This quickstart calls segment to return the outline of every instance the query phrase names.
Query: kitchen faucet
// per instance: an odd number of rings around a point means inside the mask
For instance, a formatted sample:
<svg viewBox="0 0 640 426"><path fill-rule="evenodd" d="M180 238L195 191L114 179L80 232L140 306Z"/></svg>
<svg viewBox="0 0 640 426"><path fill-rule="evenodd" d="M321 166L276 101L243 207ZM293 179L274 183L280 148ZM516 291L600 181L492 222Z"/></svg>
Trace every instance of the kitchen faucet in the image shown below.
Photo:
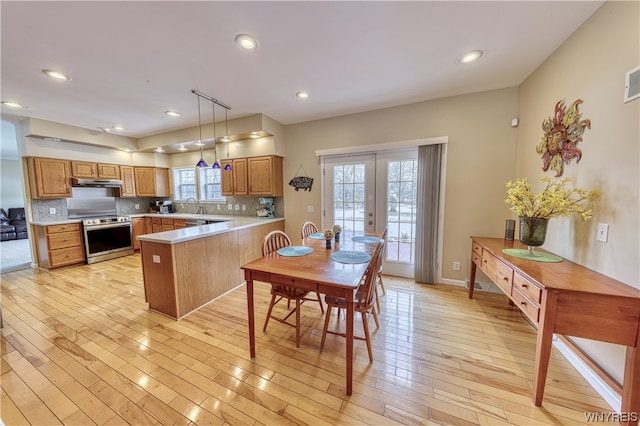
<svg viewBox="0 0 640 426"><path fill-rule="evenodd" d="M195 205L194 208L195 209L194 212L195 214L199 214L203 213L202 207L200 205L198 201L194 198L188 198L185 203L184 205L185 207L188 205L189 201L193 200Z"/></svg>

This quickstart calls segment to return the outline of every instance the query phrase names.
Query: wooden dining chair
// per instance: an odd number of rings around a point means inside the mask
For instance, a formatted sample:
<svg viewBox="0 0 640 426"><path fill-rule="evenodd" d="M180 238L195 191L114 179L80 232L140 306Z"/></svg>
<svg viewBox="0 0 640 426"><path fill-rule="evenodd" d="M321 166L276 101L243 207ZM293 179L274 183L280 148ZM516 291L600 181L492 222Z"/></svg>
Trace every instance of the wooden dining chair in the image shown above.
<svg viewBox="0 0 640 426"><path fill-rule="evenodd" d="M276 283L271 283L271 298L263 329L265 333L269 322L271 318L296 329L296 347L299 348L300 344L300 306L306 301L318 301L323 314L324 310L321 298L317 292L317 299L308 298L309 291L291 287ZM291 241L287 234L279 230L275 230L267 234L263 240L262 253L265 256L276 251L281 248L286 247L291 245ZM273 308L277 303L285 298L288 301L287 308L289 309L291 300L295 301L295 308L282 318L272 315ZM295 324L288 322L288 318L295 313L296 317Z"/></svg>
<svg viewBox="0 0 640 426"><path fill-rule="evenodd" d="M376 248L365 273L364 278L357 289L354 304L354 311L361 314L364 332L364 337L354 335L354 339L366 341L369 359L373 363L373 355L370 334L368 324L367 315L372 314L377 328L379 328L379 323L375 307L375 289L377 278L377 271L382 258L382 243ZM346 333L342 333L337 331L329 331L328 328L333 307L338 308L338 313L342 308L346 309L346 298L326 295L325 300L327 307L320 348L321 352L323 350L327 333L333 334L346 337Z"/></svg>
<svg viewBox="0 0 640 426"><path fill-rule="evenodd" d="M380 287L383 295L386 295L386 291L384 285L382 277L382 273L383 269L382 260L381 261L377 273L377 282L375 285L375 292L376 304L378 313L382 312L380 306L378 287ZM388 228L386 228L383 234L382 239L384 240L382 249L381 258L384 256L384 249L386 245L387 238Z"/></svg>
<svg viewBox="0 0 640 426"><path fill-rule="evenodd" d="M303 239L309 236L310 234L319 232L318 231L318 229L316 225L312 222L305 222L302 226L301 231L301 235L302 239Z"/></svg>

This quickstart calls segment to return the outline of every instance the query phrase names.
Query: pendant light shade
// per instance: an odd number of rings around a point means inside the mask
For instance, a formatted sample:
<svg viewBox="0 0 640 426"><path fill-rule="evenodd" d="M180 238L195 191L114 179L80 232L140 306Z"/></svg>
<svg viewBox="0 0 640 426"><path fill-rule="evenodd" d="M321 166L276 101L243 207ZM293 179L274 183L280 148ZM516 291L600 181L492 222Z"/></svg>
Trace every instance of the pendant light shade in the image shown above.
<svg viewBox="0 0 640 426"><path fill-rule="evenodd" d="M198 95L198 100L199 128L199 132L200 138L199 138L201 157L197 164L195 165L198 167L208 167L207 163L204 161L203 156L202 132L201 117L200 102L200 98Z"/></svg>
<svg viewBox="0 0 640 426"><path fill-rule="evenodd" d="M224 170L229 171L233 170L232 169L232 167L230 163L227 163L224 168Z"/></svg>
<svg viewBox="0 0 640 426"><path fill-rule="evenodd" d="M216 144L217 146L216 131L216 124L215 109L215 105L216 105L213 101L212 103L213 119L214 147L214 164L212 165L212 169L220 169L220 164L218 163L217 156L217 151Z"/></svg>

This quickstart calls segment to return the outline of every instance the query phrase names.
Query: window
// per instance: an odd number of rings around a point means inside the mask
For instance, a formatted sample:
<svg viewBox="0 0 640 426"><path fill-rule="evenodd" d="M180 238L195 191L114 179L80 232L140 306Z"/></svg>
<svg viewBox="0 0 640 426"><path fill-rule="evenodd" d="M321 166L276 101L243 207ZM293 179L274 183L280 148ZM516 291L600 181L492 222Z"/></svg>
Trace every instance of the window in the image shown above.
<svg viewBox="0 0 640 426"><path fill-rule="evenodd" d="M225 198L222 194L221 174L220 169L187 167L185 168L173 168L174 196L175 200L186 200L190 198L197 199L200 201L217 201L224 202Z"/></svg>

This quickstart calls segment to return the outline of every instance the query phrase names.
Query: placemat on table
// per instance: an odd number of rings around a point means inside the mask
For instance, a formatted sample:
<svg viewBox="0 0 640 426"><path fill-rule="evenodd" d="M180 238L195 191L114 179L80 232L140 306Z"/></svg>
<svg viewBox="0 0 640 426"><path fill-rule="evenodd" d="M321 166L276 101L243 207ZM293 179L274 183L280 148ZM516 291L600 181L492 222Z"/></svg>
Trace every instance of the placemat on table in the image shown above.
<svg viewBox="0 0 640 426"><path fill-rule="evenodd" d="M321 240L325 239L324 234L322 233L313 233L308 236L308 237L312 239L317 239Z"/></svg>
<svg viewBox="0 0 640 426"><path fill-rule="evenodd" d="M354 236L353 238L352 236L352 241L362 243L379 243L383 240L379 238L374 236Z"/></svg>
<svg viewBox="0 0 640 426"><path fill-rule="evenodd" d="M284 247L278 250L277 249L277 253L282 256L292 257L303 256L309 254L313 251L313 247L303 246L287 246L289 247Z"/></svg>
<svg viewBox="0 0 640 426"><path fill-rule="evenodd" d="M337 251L330 254L330 259L342 263L355 264L368 262L371 258L371 256L365 252L359 251Z"/></svg>
<svg viewBox="0 0 640 426"><path fill-rule="evenodd" d="M564 260L560 257L549 253L541 252L537 252L533 255L528 254L528 250L518 249L502 249L503 253L516 257L524 259L529 260L540 262L553 263L561 262Z"/></svg>

